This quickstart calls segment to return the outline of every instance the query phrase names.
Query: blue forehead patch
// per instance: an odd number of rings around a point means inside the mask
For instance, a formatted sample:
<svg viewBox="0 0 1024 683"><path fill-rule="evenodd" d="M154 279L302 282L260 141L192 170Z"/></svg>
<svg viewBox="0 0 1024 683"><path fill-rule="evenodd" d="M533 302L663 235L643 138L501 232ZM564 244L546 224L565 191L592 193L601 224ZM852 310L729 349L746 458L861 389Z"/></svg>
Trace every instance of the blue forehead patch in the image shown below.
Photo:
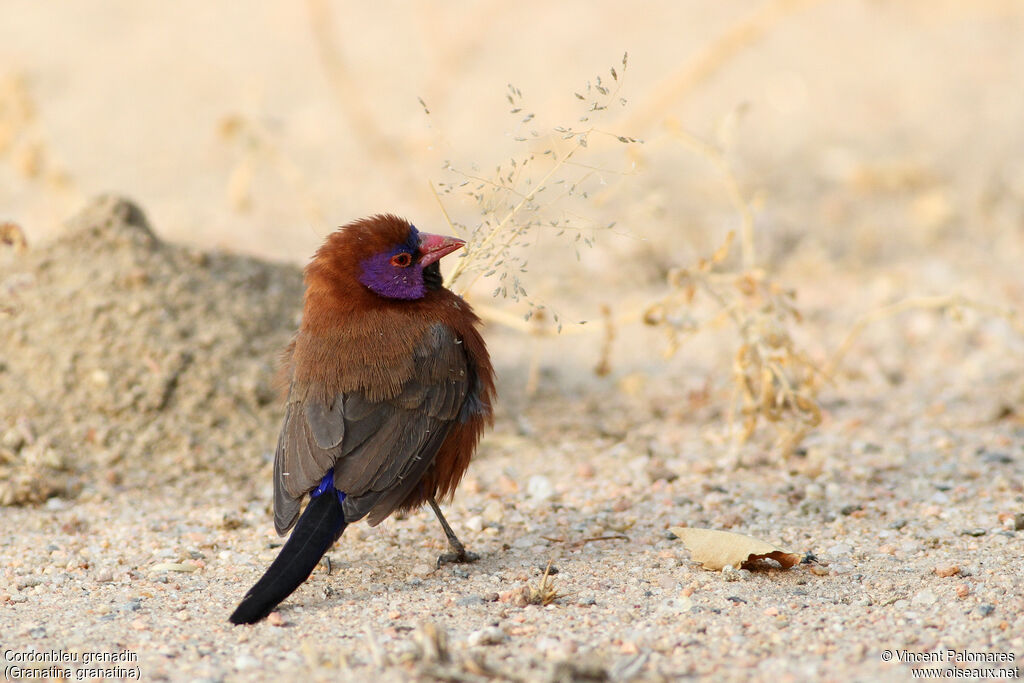
<svg viewBox="0 0 1024 683"><path fill-rule="evenodd" d="M407 246L413 253L418 249L420 243L419 232L415 226L410 224L410 234L405 246Z"/></svg>

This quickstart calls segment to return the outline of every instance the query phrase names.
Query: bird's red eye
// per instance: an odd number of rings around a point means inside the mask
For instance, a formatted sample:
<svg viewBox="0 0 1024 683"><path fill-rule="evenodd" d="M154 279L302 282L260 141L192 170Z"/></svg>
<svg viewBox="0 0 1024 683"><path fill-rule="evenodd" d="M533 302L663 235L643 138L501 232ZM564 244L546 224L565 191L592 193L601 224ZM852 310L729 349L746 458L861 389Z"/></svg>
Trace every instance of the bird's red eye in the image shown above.
<svg viewBox="0 0 1024 683"><path fill-rule="evenodd" d="M407 267L412 263L412 258L410 254L405 252L401 252L390 258L390 263L395 266L402 267Z"/></svg>

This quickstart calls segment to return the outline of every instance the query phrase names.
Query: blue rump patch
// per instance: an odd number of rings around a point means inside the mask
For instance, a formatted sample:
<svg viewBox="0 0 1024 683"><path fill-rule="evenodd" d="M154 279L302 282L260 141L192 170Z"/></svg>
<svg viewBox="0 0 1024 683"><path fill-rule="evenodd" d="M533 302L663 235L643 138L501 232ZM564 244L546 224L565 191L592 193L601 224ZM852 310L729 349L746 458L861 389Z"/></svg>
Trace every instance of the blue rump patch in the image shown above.
<svg viewBox="0 0 1024 683"><path fill-rule="evenodd" d="M333 488L338 496L339 503L344 501L346 497L345 493L334 489L334 479L333 467L327 471L327 472L316 489L311 492L311 498L316 498Z"/></svg>

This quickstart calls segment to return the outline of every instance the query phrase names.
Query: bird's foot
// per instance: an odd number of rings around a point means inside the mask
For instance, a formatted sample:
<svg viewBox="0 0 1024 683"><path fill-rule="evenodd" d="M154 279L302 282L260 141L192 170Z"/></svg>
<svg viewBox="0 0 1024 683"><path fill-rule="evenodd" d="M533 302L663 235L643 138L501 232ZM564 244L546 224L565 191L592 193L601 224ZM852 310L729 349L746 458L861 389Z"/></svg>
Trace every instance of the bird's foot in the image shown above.
<svg viewBox="0 0 1024 683"><path fill-rule="evenodd" d="M451 551L440 555L437 560L437 569L441 568L444 564L458 564L471 563L480 559L480 555L476 553L467 550L463 547L456 548L452 547Z"/></svg>

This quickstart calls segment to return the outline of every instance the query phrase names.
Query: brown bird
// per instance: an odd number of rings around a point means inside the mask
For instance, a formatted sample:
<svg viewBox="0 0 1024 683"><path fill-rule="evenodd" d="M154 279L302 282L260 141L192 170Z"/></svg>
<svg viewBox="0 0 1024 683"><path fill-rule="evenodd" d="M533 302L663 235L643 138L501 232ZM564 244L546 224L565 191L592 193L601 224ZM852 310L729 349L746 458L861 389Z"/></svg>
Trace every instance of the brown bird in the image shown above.
<svg viewBox="0 0 1024 683"><path fill-rule="evenodd" d="M283 356L282 375L289 388L285 416L274 461L274 518L279 535L296 527L265 575L248 592L230 618L234 624L259 622L304 581L348 525L365 517L374 526L393 513L430 504L444 530L452 550L437 562L473 560L442 515L436 500L450 497L465 472L486 424L491 424L495 394L493 370L471 306L443 286L438 260L464 245L460 239L421 233L407 221L392 215L378 215L351 223L329 236L305 270L306 289L301 327ZM300 517L300 509L308 494L310 501Z"/></svg>

